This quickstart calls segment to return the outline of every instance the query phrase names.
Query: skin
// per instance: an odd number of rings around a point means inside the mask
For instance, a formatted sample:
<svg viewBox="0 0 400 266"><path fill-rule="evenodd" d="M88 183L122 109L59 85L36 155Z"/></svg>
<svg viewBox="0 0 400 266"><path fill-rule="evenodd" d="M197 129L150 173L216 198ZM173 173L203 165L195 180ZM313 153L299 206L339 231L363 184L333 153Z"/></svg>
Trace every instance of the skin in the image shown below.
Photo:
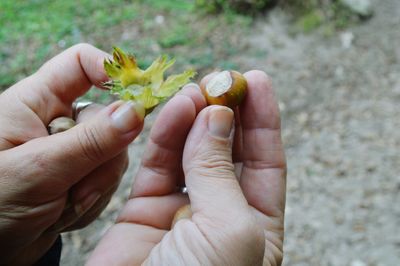
<svg viewBox="0 0 400 266"><path fill-rule="evenodd" d="M244 74L248 82L249 89L245 101L236 111L235 132L227 139L214 137L207 130L207 124L214 108L221 108L230 111L225 107L205 106L205 102L196 86L188 86L178 95L168 102L161 112L151 131L149 142L139 171L136 176L131 195L115 224L103 238L88 261L89 265L280 265L283 257L283 232L286 180L286 163L281 138L279 112L272 88L271 82L267 75L260 71L251 71ZM172 219L178 208L188 203L190 199L193 214L192 218L180 220L171 228ZM182 185L183 177L188 189L188 195L177 193L177 187Z"/></svg>
<svg viewBox="0 0 400 266"><path fill-rule="evenodd" d="M49 136L47 132L47 126L55 117L72 115L71 105L76 98L82 95L93 85L99 86L107 77L103 69L102 63L107 54L87 44L80 44L65 51L42 66L36 73L13 86L0 95L0 180L0 264L30 265L44 254L52 245L60 232L84 227L96 218L106 206L116 188L128 164L127 145L140 133L143 123L142 118L135 119L129 132L121 132L112 126L110 116L123 102L117 102L107 107L93 106L84 110L78 118L78 125L72 129L65 132ZM88 202L88 197L93 192L97 193L98 199L94 202Z"/></svg>
<svg viewBox="0 0 400 266"><path fill-rule="evenodd" d="M228 138L216 137L208 131L208 121L218 111L226 114L218 120L226 124L234 116L226 107L205 107L205 101L197 86L189 85L166 104L153 127L145 154L130 197L115 224L103 238L88 261L88 265L135 265L140 264L201 265L280 265L282 254L286 166L280 135L280 118L269 78L262 71L252 71L245 74L250 89L243 104L235 112L235 129ZM138 111L126 124L129 130L121 131L114 127L110 118L123 103L117 102L105 107L96 106L85 109L80 115L77 126L65 132L49 136L45 127L57 116L71 116L71 103L87 91L92 84L98 86L107 79L103 70L102 63L107 54L89 45L83 44L72 47L48 62L36 73L15 85L0 95L0 225L0 264L30 265L43 255L54 242L59 232L83 227L95 219L110 199L127 164L126 147L141 131L143 124L143 112ZM194 213L192 219L182 219L171 229L171 224L175 210L190 202ZM187 185L188 195L177 194L177 187ZM95 202L87 203L93 193L97 196Z"/></svg>

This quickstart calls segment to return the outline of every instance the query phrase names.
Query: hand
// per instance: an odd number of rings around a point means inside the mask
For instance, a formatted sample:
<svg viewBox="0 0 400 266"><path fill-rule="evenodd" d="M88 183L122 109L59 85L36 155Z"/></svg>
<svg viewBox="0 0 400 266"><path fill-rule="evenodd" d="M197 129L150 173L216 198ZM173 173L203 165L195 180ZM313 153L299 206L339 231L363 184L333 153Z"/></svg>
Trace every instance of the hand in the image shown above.
<svg viewBox="0 0 400 266"><path fill-rule="evenodd" d="M93 106L84 109L78 118L79 124L73 128L64 132L49 136L47 126L55 117L72 115L71 105L76 98L82 95L93 85L99 86L107 77L103 69L103 61L107 54L89 45L81 44L68 49L48 62L34 74L18 83L0 95L0 264L31 264L43 255L53 243L61 231L82 227L96 218L104 208L115 190L128 163L126 147L142 130L144 110L138 106L116 102L107 107Z"/></svg>
<svg viewBox="0 0 400 266"><path fill-rule="evenodd" d="M279 112L273 93L270 80L262 71L252 71L245 74L249 87L249 91L244 103L236 113L235 139L231 130L233 112L226 107L216 106L205 107L205 102L198 90L191 84L166 104L153 127L145 156L135 181L130 199L122 211L116 223L103 238L89 259L88 265L205 265L281 265L284 227L285 186L286 170L284 151L281 141ZM192 218L179 220L171 229L172 219L178 208L189 202L188 196L176 192L178 187L185 183L187 187L193 214Z"/></svg>

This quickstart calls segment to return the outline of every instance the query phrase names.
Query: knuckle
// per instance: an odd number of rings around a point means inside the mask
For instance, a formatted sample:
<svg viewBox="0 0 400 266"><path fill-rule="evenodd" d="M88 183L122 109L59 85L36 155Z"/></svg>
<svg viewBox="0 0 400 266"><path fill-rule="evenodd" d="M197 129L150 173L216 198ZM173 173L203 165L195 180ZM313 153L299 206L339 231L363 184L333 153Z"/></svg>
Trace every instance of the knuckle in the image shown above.
<svg viewBox="0 0 400 266"><path fill-rule="evenodd" d="M206 152L200 156L195 159L194 159L192 164L193 168L196 168L208 171L215 173L221 173L219 174L228 173L233 173L234 171L234 166L231 159L226 157L221 154L216 154L212 152Z"/></svg>
<svg viewBox="0 0 400 266"><path fill-rule="evenodd" d="M47 171L52 168L52 164L50 158L44 153L40 153L38 152L31 155L30 164L32 166L31 168L31 172L36 173L42 173Z"/></svg>
<svg viewBox="0 0 400 266"><path fill-rule="evenodd" d="M101 147L99 140L99 135L96 129L97 128L84 126L79 131L78 129L78 134L77 139L78 137L79 146L84 156L91 161L97 163L104 158L104 152L102 148Z"/></svg>
<svg viewBox="0 0 400 266"><path fill-rule="evenodd" d="M84 51L89 49L93 49L94 47L94 46L88 43L82 42L83 43L79 43L73 46L72 45L72 49L75 49L79 51Z"/></svg>

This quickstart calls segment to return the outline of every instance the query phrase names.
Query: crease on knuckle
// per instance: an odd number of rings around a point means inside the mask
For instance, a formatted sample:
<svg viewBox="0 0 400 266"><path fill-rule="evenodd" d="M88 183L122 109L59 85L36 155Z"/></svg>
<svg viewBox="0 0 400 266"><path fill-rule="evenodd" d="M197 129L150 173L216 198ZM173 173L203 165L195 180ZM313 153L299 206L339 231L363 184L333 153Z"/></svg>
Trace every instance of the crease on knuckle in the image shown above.
<svg viewBox="0 0 400 266"><path fill-rule="evenodd" d="M231 160L230 160L218 154L206 153L193 160L192 166L191 170L201 169L206 172L209 171L213 173L214 174L225 174L230 173L228 174L234 173L234 166Z"/></svg>
<svg viewBox="0 0 400 266"><path fill-rule="evenodd" d="M104 156L104 152L100 145L98 140L96 136L98 136L98 135L95 128L88 127L84 126L82 130L78 130L78 139L80 148L85 157L91 161L92 162L99 162Z"/></svg>
<svg viewBox="0 0 400 266"><path fill-rule="evenodd" d="M271 169L277 169L281 170L286 171L287 165L286 166L286 161L282 160L281 160L274 162L270 161L272 160L256 159L253 159L249 160L244 160L243 163L245 167L256 170Z"/></svg>

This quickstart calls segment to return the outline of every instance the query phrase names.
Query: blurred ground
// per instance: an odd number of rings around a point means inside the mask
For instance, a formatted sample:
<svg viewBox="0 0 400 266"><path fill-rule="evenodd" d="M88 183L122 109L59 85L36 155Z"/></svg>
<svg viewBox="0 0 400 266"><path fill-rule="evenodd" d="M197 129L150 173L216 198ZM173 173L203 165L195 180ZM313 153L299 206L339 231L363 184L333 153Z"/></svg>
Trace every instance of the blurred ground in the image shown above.
<svg viewBox="0 0 400 266"><path fill-rule="evenodd" d="M400 2L396 0L376 1L374 3L375 15L371 20L325 38L320 33L291 36L286 16L276 9L266 18L259 18L252 30L234 40L241 49L225 55L231 64L242 70L257 68L267 71L274 81L282 112L284 141L287 151L288 165L287 209L286 214L285 265L347 265L351 266L400 265L400 132L400 103ZM134 173L138 165L155 113L148 118L144 134L131 146L131 165L116 195L106 210L96 222L84 230L64 235L63 265L82 265L86 257L113 221L128 195ZM136 33L132 26L131 31L126 28L121 34L125 36ZM219 39L217 30L214 39ZM209 58L211 64L215 58Z"/></svg>
<svg viewBox="0 0 400 266"><path fill-rule="evenodd" d="M372 20L329 39L314 36L291 38L286 35L279 16L270 18L269 23L260 20L254 38L250 40L251 46L265 45L268 55L266 60L247 60L247 56L242 57L241 65L249 68L258 67L266 70L273 78L283 114L283 132L288 158L288 185L286 219L285 265L400 265L400 174L400 135L398 131L400 124L400 49L397 45L400 41L400 2L395 0L375 1L375 15ZM347 40L354 38L351 45Z"/></svg>

